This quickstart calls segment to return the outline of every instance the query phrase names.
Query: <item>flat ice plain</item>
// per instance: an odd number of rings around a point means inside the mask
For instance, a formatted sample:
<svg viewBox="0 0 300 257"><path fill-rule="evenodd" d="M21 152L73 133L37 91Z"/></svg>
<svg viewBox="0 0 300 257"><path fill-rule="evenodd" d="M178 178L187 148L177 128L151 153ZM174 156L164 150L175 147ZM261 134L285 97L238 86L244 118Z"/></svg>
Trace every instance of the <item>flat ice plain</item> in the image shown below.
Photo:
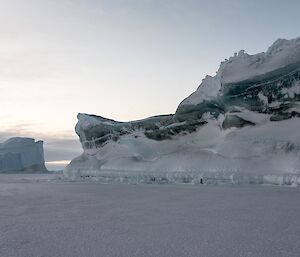
<svg viewBox="0 0 300 257"><path fill-rule="evenodd" d="M0 174L0 257L7 257L108 257L112 256L129 257L142 257L146 256L163 257L206 257L235 257L274 257L278 256L299 257L300 249L300 188L273 186L245 185L165 185L143 184L134 185L122 184L103 184L91 182L68 182L61 179L56 175Z"/></svg>

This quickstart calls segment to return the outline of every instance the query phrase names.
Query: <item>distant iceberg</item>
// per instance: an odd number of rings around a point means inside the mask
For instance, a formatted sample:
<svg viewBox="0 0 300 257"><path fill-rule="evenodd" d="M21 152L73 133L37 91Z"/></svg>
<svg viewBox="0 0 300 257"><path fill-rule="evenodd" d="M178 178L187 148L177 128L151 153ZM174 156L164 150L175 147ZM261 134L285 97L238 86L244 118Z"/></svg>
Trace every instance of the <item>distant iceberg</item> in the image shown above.
<svg viewBox="0 0 300 257"><path fill-rule="evenodd" d="M183 183L262 183L286 185L300 185L300 42L300 38L289 40L279 39L265 52L254 55L250 55L242 51L222 63L215 77L207 76L196 91L180 103L175 114L156 116L142 120L127 122L120 122L94 115L78 114L78 122L75 129L85 153L71 161L63 173L70 178L89 178L110 182Z"/></svg>
<svg viewBox="0 0 300 257"><path fill-rule="evenodd" d="M3 143L0 143L0 172L6 172L37 171L42 172L47 171L45 166L43 146L43 141L39 141L35 142L35 140L31 138L15 137L9 139Z"/></svg>

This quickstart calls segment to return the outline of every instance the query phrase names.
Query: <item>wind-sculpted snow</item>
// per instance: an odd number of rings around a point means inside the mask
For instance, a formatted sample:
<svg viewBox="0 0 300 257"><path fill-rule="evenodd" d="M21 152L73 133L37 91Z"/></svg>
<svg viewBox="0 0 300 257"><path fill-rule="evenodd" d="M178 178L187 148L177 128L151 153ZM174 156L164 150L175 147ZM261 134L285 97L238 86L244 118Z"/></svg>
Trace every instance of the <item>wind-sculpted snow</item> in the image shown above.
<svg viewBox="0 0 300 257"><path fill-rule="evenodd" d="M43 142L39 141L35 142L35 140L31 138L25 138L15 137L8 140L0 144L0 172L8 172L12 171L16 172L21 171L46 171L46 168L44 164L44 159Z"/></svg>
<svg viewBox="0 0 300 257"><path fill-rule="evenodd" d="M79 114L76 129L84 150L83 155L74 159L66 169L65 174L70 177L92 177L99 180L116 181L133 181L151 183L217 183L221 182L240 183L265 183L295 185L299 184L300 166L300 133L300 39L293 40L278 40L265 53L250 55L242 52L222 63L216 77L207 77L196 91L180 104L175 114L157 116L130 122L120 122L93 115Z"/></svg>

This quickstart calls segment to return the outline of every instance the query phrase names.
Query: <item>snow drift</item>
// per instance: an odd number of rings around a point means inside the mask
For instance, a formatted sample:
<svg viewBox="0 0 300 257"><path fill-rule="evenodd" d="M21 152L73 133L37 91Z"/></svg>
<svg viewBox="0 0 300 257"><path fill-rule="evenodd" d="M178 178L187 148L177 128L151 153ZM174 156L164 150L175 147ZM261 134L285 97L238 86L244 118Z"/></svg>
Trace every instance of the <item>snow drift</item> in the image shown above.
<svg viewBox="0 0 300 257"><path fill-rule="evenodd" d="M300 38L291 40L278 39L265 53L250 55L242 51L222 63L215 77L207 76L196 91L180 103L175 114L158 116L131 122L120 122L94 115L78 114L78 122L75 129L79 137L84 150L83 154L73 160L65 170L65 175L69 177L91 177L102 181L165 183L181 182L190 183L241 183L262 183L300 185L300 133Z"/></svg>
<svg viewBox="0 0 300 257"><path fill-rule="evenodd" d="M0 143L0 172L8 172L12 171L16 172L21 171L47 171L47 170L44 164L44 159L43 142L39 141L35 142L35 140L31 138L14 137L9 139L3 143Z"/></svg>

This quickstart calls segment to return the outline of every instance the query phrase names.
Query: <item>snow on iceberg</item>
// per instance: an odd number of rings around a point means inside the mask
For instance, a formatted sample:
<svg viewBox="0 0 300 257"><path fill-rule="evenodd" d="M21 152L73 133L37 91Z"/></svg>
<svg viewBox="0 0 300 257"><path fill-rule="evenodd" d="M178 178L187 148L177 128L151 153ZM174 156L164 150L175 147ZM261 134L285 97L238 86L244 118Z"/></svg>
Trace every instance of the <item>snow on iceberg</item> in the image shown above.
<svg viewBox="0 0 300 257"><path fill-rule="evenodd" d="M191 183L262 183L296 185L300 184L300 138L299 134L300 124L300 38L291 40L278 40L264 53L249 55L243 51L221 64L219 71L215 77L207 77L196 91L182 102L174 115L163 115L130 122L120 122L94 115L79 114L75 130L80 140L85 153L71 161L63 173L70 178L82 178L89 177L106 182Z"/></svg>
<svg viewBox="0 0 300 257"><path fill-rule="evenodd" d="M43 142L39 141L35 142L35 140L31 138L14 137L9 139L3 143L0 143L0 172L8 172L12 171L16 172L21 171L47 171L47 170L44 164L44 159Z"/></svg>
<svg viewBox="0 0 300 257"><path fill-rule="evenodd" d="M221 89L231 84L243 81L258 79L259 80L266 76L272 77L272 72L276 71L280 72L281 68L286 75L288 69L292 71L299 67L300 61L300 37L293 40L279 39L265 52L260 53L253 55L249 55L243 50L221 63L219 70L217 71L217 75L213 77L207 76L197 90L182 102L179 107L186 105L195 105L207 100L214 98L219 94Z"/></svg>

